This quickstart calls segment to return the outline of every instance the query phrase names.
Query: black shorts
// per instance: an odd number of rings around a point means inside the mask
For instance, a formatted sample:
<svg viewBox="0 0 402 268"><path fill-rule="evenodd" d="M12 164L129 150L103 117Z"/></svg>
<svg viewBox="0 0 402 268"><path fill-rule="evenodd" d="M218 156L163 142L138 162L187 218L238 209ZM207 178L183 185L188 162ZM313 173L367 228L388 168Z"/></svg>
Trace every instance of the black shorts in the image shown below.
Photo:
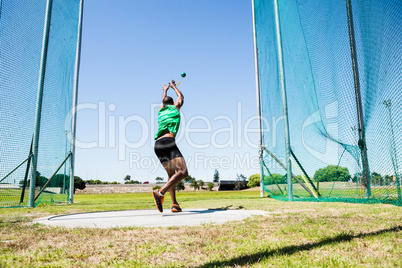
<svg viewBox="0 0 402 268"><path fill-rule="evenodd" d="M158 158L162 164L166 164L167 163L171 160L179 157L183 157L175 142L175 139L170 137L165 137L158 140L156 140L154 150Z"/></svg>

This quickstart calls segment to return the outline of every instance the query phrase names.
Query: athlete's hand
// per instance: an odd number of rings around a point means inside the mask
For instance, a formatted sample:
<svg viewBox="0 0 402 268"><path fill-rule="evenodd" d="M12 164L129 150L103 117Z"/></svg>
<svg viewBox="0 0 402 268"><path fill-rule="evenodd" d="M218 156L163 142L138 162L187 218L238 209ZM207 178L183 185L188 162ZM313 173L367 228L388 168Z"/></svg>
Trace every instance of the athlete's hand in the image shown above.
<svg viewBox="0 0 402 268"><path fill-rule="evenodd" d="M164 83L162 89L164 92L168 92L166 91L169 89L170 83L169 86L166 86Z"/></svg>
<svg viewBox="0 0 402 268"><path fill-rule="evenodd" d="M169 84L169 87L174 88L176 87L175 79L174 81L173 78Z"/></svg>

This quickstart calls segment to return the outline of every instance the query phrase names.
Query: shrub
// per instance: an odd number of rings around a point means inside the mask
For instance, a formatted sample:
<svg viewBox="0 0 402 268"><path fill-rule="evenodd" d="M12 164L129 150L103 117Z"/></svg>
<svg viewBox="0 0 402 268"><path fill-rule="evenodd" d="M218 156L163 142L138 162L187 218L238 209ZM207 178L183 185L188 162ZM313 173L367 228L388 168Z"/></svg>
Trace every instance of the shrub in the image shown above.
<svg viewBox="0 0 402 268"><path fill-rule="evenodd" d="M249 181L247 185L250 189L251 188L260 186L260 175L258 174L254 174L249 177Z"/></svg>
<svg viewBox="0 0 402 268"><path fill-rule="evenodd" d="M212 191L212 190L214 187L215 186L214 183L210 182L207 184L208 190Z"/></svg>
<svg viewBox="0 0 402 268"><path fill-rule="evenodd" d="M335 165L330 165L326 167L319 169L315 172L314 179L314 181L318 182L335 181L349 181L351 178L349 171L346 167L342 167Z"/></svg>
<svg viewBox="0 0 402 268"><path fill-rule="evenodd" d="M86 188L85 181L83 181L80 177L76 176L74 176L74 192L75 194L75 190L78 189L82 190Z"/></svg>
<svg viewBox="0 0 402 268"><path fill-rule="evenodd" d="M287 182L287 177L286 175L282 175L277 173L273 173L272 176L266 175L268 176L264 176L264 185L279 184L286 184ZM294 178L293 181L295 182Z"/></svg>
<svg viewBox="0 0 402 268"><path fill-rule="evenodd" d="M194 188L194 190L199 190L200 188L199 184L198 183L195 179L193 179L190 185L190 187Z"/></svg>
<svg viewBox="0 0 402 268"><path fill-rule="evenodd" d="M196 179L190 175L187 176L187 177L183 179L184 182L189 183L190 183L194 180Z"/></svg>

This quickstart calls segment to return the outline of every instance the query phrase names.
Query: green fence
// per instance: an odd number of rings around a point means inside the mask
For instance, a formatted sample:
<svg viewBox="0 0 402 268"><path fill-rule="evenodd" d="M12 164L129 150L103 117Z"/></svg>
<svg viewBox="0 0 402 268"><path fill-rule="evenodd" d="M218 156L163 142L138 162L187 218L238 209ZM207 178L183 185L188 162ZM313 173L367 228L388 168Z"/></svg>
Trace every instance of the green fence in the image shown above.
<svg viewBox="0 0 402 268"><path fill-rule="evenodd" d="M76 73L77 46L80 13L82 2L78 0L0 0L0 207L33 206L46 202L68 202L70 195L71 138L73 130L72 121L72 113ZM36 181L35 185L30 186L33 177Z"/></svg>
<svg viewBox="0 0 402 268"><path fill-rule="evenodd" d="M350 0L343 1L297 0L254 0L254 11L260 99L262 118L262 144L264 148L264 189L270 196L287 201L289 191L287 171L279 162L286 167L287 161L291 161L293 177L293 200L361 202L368 203L387 203L401 205L402 125L402 3L395 0ZM287 98L290 144L286 144L284 136L285 131L283 97ZM292 154L288 159L286 153L287 147ZM281 82L286 90L285 96L281 90ZM279 63L283 59L283 69Z"/></svg>

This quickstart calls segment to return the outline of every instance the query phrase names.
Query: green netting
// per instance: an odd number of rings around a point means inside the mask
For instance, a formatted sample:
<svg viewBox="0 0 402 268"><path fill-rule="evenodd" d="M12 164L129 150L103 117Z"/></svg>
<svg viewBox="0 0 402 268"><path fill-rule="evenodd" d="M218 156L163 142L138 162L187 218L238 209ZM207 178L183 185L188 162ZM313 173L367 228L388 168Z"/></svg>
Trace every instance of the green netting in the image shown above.
<svg viewBox="0 0 402 268"><path fill-rule="evenodd" d="M27 206L30 188L31 170L31 158L25 161L30 154L30 149L35 128L41 55L44 34L47 0L0 0L0 207ZM68 116L72 108L74 69L76 53L80 0L53 0L52 4L48 47L47 51L40 130L35 196L70 153L71 123L71 116ZM68 160L60 169L36 201L35 205L48 202L67 202L69 195L69 187L70 163Z"/></svg>
<svg viewBox="0 0 402 268"><path fill-rule="evenodd" d="M351 0L358 67L368 158L370 196L366 197L363 176L363 166L359 142L359 133L357 111L346 5L345 1L293 0L278 0L278 6L290 129L290 147L311 180L311 184L297 163L292 164L292 171L298 180L294 180L293 188L294 200L334 201L401 204L402 124L402 2L394 0ZM254 0L254 8L261 102L261 109L263 118L263 145L281 161L286 163L282 99L279 77L277 35L275 29L274 0ZM264 188L270 196L287 201L287 187L286 172L267 152L264 156L265 167ZM321 196L313 197L314 192L313 186L317 188Z"/></svg>

